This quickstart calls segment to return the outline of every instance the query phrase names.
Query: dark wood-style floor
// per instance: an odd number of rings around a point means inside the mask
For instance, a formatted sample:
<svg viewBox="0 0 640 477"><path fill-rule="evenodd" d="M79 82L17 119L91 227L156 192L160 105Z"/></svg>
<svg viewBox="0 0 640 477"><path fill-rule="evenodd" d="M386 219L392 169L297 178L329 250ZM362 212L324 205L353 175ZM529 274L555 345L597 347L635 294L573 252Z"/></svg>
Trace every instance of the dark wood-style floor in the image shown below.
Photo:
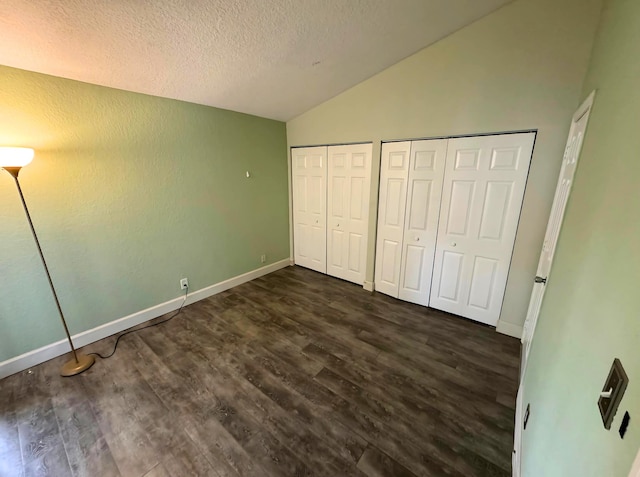
<svg viewBox="0 0 640 477"><path fill-rule="evenodd" d="M74 379L57 376L65 356L0 381L0 476L9 476L205 476L509 476L515 399L517 384L519 342L467 320L365 291L360 287L297 267L290 267L190 306L168 323L124 337L115 355ZM109 352L114 342L113 337L87 347L85 351Z"/></svg>

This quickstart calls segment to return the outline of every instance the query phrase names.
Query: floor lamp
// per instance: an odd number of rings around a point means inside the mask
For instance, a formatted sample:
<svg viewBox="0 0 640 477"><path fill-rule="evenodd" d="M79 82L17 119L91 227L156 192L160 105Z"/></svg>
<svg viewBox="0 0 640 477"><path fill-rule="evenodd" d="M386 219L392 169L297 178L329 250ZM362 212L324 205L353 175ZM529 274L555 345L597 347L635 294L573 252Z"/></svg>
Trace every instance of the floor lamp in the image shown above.
<svg viewBox="0 0 640 477"><path fill-rule="evenodd" d="M59 314L62 321L67 338L70 345L73 358L64 365L61 370L61 375L66 377L77 375L90 368L95 363L95 358L90 355L85 355L77 353L72 341L64 315L56 292L30 215L22 191L18 178L19 173L21 169L32 161L34 154L34 149L18 147L0 147L0 167L13 176L36 244L39 253L42 261Z"/></svg>

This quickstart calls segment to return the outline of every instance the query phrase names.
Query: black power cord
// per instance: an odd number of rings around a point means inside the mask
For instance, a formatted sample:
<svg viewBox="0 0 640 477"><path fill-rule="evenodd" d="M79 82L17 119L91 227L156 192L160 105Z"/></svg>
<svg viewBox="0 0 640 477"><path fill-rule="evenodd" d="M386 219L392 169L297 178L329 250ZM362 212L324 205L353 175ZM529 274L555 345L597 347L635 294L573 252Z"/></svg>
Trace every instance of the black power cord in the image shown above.
<svg viewBox="0 0 640 477"><path fill-rule="evenodd" d="M170 321L181 313L186 302L189 288L188 289L188 285L185 289L185 294L183 300L179 309L172 315L168 318L159 322L147 325L141 328L132 329L121 334L117 338L114 347L111 353L106 356L96 352L94 353L88 353L89 355L93 355L98 357L102 359L107 359L113 356L116 351L121 338L129 334L164 324Z"/></svg>

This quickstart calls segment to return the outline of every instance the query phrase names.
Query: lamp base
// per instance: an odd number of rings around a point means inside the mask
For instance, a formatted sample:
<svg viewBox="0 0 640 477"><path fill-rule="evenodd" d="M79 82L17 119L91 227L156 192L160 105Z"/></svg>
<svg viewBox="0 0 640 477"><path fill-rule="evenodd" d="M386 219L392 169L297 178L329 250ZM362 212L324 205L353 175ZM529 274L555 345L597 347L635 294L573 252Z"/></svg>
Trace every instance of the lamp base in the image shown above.
<svg viewBox="0 0 640 477"><path fill-rule="evenodd" d="M61 376L66 377L74 376L79 374L85 371L91 367L95 362L95 357L90 355L83 355L77 354L78 362L74 359L71 360L64 365L61 370Z"/></svg>

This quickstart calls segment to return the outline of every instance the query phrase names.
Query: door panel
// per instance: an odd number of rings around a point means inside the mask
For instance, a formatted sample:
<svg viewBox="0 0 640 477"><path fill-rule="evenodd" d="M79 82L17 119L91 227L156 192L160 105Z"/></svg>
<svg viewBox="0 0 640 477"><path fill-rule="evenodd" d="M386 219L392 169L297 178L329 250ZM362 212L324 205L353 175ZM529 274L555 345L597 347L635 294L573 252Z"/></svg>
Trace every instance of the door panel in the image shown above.
<svg viewBox="0 0 640 477"><path fill-rule="evenodd" d="M535 133L526 133L449 139L435 259L433 287L431 293L430 306L495 326L500 314L535 136Z"/></svg>
<svg viewBox="0 0 640 477"><path fill-rule="evenodd" d="M404 300L426 306L429 302L439 214L448 140L412 141L408 177L403 244L398 297Z"/></svg>
<svg viewBox="0 0 640 477"><path fill-rule="evenodd" d="M346 186L346 178L342 176L334 176L333 178L331 192L330 196L332 201L332 216L335 217L344 218L344 197Z"/></svg>
<svg viewBox="0 0 640 477"><path fill-rule="evenodd" d="M364 197L365 186L363 177L351 177L351 184L350 217L351 220L357 220L361 221L365 219L363 215L365 212L368 213L368 207L364 207L365 198ZM368 197L366 199L368 203Z"/></svg>
<svg viewBox="0 0 640 477"><path fill-rule="evenodd" d="M294 259L296 264L321 272L326 273L326 205L327 147L314 147L312 148L292 148L292 174L294 241Z"/></svg>
<svg viewBox="0 0 640 477"><path fill-rule="evenodd" d="M411 194L409 198L409 202L411 205L409 212L409 229L424 231L427 229L429 214L429 207L430 203L432 180L413 180L411 184Z"/></svg>
<svg viewBox="0 0 640 477"><path fill-rule="evenodd" d="M401 227L403 223L405 202L406 186L406 179L388 179L386 182L386 199L384 204L385 220L386 225L394 227Z"/></svg>
<svg viewBox="0 0 640 477"><path fill-rule="evenodd" d="M469 222L471 210L471 202L474 197L475 182L471 181L453 181L451 186L450 205L448 213L447 232L450 235L467 236Z"/></svg>
<svg viewBox="0 0 640 477"><path fill-rule="evenodd" d="M503 234L506 215L509 209L512 193L512 184L508 182L492 182L487 183L487 191L483 208L479 235L481 239L501 240Z"/></svg>
<svg viewBox="0 0 640 477"><path fill-rule="evenodd" d="M471 277L471 283L469 295L469 306L484 310L488 310L490 306L490 298L492 294L498 262L494 259L482 257L475 257L475 261Z"/></svg>
<svg viewBox="0 0 640 477"><path fill-rule="evenodd" d="M425 248L411 245L406 246L406 260L411 266L406 267L404 277L403 288L407 291L419 292L423 277L422 270L425 252Z"/></svg>
<svg viewBox="0 0 640 477"><path fill-rule="evenodd" d="M328 151L328 170L329 194L327 206L328 254L327 274L360 284L365 282L366 250L368 235L369 199L370 191L372 144L358 144L345 146L329 146Z"/></svg>
<svg viewBox="0 0 640 477"><path fill-rule="evenodd" d="M375 268L379 271L379 277L377 281L376 289L378 289L378 284L395 284L397 288L397 281L399 273L395 272L399 270L400 264L401 244L395 241L387 240L383 240L382 250L378 252L377 257L380 265Z"/></svg>
<svg viewBox="0 0 640 477"><path fill-rule="evenodd" d="M381 169L378 216L375 273L375 290L390 295L397 298L399 293L399 285L402 254L407 186L411 148L411 142L406 142L383 143L381 150Z"/></svg>
<svg viewBox="0 0 640 477"><path fill-rule="evenodd" d="M331 248L329 254L330 259L329 263L332 268L343 268L343 260L344 238L344 232L340 230L335 230L335 229L331 231L331 239L329 240Z"/></svg>
<svg viewBox="0 0 640 477"><path fill-rule="evenodd" d="M349 265L349 271L359 274L364 271L363 268L363 264L360 259L363 246L362 241L362 235L357 233L351 233L349 237L349 249L348 253Z"/></svg>
<svg viewBox="0 0 640 477"><path fill-rule="evenodd" d="M458 303L460 284L462 280L461 271L464 256L462 254L449 251L444 251L443 254L442 272L439 277L439 298L443 300L447 300L453 303Z"/></svg>

